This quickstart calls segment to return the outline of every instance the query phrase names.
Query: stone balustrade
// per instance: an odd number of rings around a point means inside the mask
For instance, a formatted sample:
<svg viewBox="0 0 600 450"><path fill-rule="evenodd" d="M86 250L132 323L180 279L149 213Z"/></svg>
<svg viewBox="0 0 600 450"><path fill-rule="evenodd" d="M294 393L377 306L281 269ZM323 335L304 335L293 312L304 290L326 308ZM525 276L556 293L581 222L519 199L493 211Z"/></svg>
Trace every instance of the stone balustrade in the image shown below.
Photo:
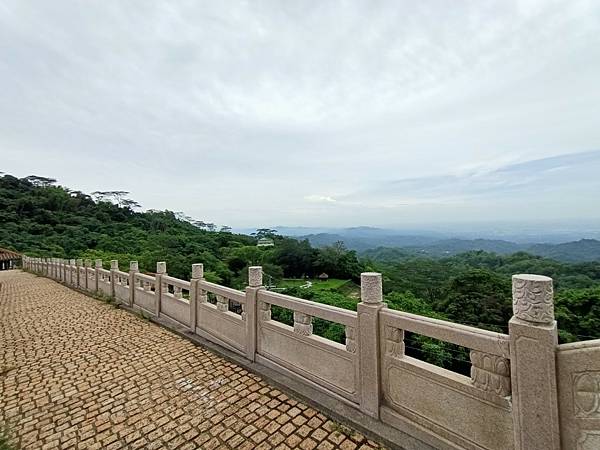
<svg viewBox="0 0 600 450"><path fill-rule="evenodd" d="M509 321L508 335L388 309L383 301L381 274L367 273L361 275L361 301L354 312L269 291L262 286L262 268L249 267L248 288L240 291L205 281L203 264L193 264L191 280L187 281L168 276L165 262L159 262L153 275L139 273L137 261L130 262L128 272L120 271L118 261L111 261L110 270L104 269L99 259L92 268L91 261L23 257L23 268L82 290L109 295L125 307L145 314L204 338L251 362L280 373L321 392L323 397L343 404L353 420L375 421L390 433L386 437L406 449L537 450L600 450L600 340L558 345L551 278L533 275L514 275L513 280L513 318ZM470 378L406 355L404 341L406 333L413 333L465 347L470 351ZM344 345L313 334L313 318L323 319L344 326L346 336ZM270 312L273 305L293 311L293 327L274 320Z"/></svg>

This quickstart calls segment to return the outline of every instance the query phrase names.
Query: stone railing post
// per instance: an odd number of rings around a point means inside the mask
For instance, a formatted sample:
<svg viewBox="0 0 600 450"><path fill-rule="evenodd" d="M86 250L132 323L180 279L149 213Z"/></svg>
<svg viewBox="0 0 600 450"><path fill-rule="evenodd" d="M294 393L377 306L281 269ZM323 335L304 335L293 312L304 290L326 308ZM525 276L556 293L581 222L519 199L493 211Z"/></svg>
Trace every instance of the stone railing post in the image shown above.
<svg viewBox="0 0 600 450"><path fill-rule="evenodd" d="M116 277L115 272L119 269L118 260L111 260L110 276L111 292L111 296L112 298L116 298L116 293L115 289L116 281Z"/></svg>
<svg viewBox="0 0 600 450"><path fill-rule="evenodd" d="M95 284L94 288L95 292L97 292L99 288L99 284L100 270L98 270L103 268L103 261L100 259L96 259L95 262L95 277L94 284Z"/></svg>
<svg viewBox="0 0 600 450"><path fill-rule="evenodd" d="M81 269L83 266L83 260L81 259L77 259L76 262L77 282L77 286L81 288L84 283L82 279L81 281L81 277L80 273Z"/></svg>
<svg viewBox="0 0 600 450"><path fill-rule="evenodd" d="M363 412L375 418L379 418L379 409L381 392L380 379L380 372L379 311L384 307L382 291L382 277L380 273L361 273L361 302L357 305L358 319L358 342L359 364L360 406Z"/></svg>
<svg viewBox="0 0 600 450"><path fill-rule="evenodd" d="M192 274L190 282L190 329L192 333L195 333L197 321L197 315L198 307L197 309L198 297L200 294L199 282L203 280L204 274L204 268L202 263L192 264Z"/></svg>
<svg viewBox="0 0 600 450"><path fill-rule="evenodd" d="M164 284L163 286L162 277L167 274L166 267L166 262L157 262L156 269L156 282L155 287L156 291L155 292L157 301L155 307L155 316L158 317L160 316L162 297L166 290Z"/></svg>
<svg viewBox="0 0 600 450"><path fill-rule="evenodd" d="M76 276L75 278L74 273L76 262L76 260L74 259L70 259L69 264L69 271L70 275L69 278L69 282L72 286L73 285L76 283Z"/></svg>
<svg viewBox="0 0 600 450"><path fill-rule="evenodd" d="M66 283L67 281L67 260L63 258L62 260L61 258L61 282Z"/></svg>
<svg viewBox="0 0 600 450"><path fill-rule="evenodd" d="M560 445L556 369L557 326L554 317L553 292L552 279L544 276L523 274L512 277L513 301L513 316L509 322L511 379L512 391L513 419L515 434L515 450L560 450Z"/></svg>
<svg viewBox="0 0 600 450"><path fill-rule="evenodd" d="M248 268L248 285L246 288L246 302L243 313L246 324L246 344L246 356L250 361L254 362L256 358L257 338L257 294L260 289L264 289L263 282L263 275L262 266L252 266Z"/></svg>
<svg viewBox="0 0 600 450"><path fill-rule="evenodd" d="M85 284L85 288L88 292L90 289L89 283L90 285L89 276L89 270L92 266L92 261L89 259L85 259L84 262L84 268Z"/></svg>
<svg viewBox="0 0 600 450"><path fill-rule="evenodd" d="M129 274L129 289L130 293L129 300L129 306L132 308L135 302L136 285L135 278L135 274L139 272L139 268L138 261L130 261Z"/></svg>

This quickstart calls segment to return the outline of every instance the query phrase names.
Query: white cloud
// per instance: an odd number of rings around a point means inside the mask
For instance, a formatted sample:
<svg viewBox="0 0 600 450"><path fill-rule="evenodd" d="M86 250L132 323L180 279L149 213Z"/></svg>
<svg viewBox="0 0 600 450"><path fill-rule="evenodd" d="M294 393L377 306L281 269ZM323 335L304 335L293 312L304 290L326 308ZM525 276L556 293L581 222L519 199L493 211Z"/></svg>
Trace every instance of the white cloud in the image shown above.
<svg viewBox="0 0 600 450"><path fill-rule="evenodd" d="M0 156L2 170L23 176L33 174L53 176L69 186L85 190L126 189L147 208L171 208L214 222L240 226L281 224L300 225L384 224L404 220L436 220L440 216L466 220L481 214L502 217L507 209L490 210L472 202L468 212L449 209L435 211L435 204L472 199L449 187L408 193L400 198L379 197L350 200L352 194L382 185L382 181L437 176L490 178L489 186L506 182L493 178L497 170L510 164L600 148L600 129L597 125L600 101L600 3L592 1L550 1L454 2L451 9L442 1L322 2L171 2L164 0L86 2L7 0L0 5L0 86ZM581 217L593 214L571 189L538 211L548 217L562 206ZM306 192L337 193L306 196Z"/></svg>
<svg viewBox="0 0 600 450"><path fill-rule="evenodd" d="M305 200L309 202L322 203L335 203L336 201L333 197L329 196L317 195L309 195L304 197Z"/></svg>

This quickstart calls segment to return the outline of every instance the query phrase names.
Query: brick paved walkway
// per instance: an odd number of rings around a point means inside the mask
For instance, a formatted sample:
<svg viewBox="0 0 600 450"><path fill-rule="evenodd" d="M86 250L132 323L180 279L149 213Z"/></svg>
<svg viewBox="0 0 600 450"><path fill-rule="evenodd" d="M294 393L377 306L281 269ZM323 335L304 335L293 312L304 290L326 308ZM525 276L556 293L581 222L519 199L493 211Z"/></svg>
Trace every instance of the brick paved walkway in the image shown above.
<svg viewBox="0 0 600 450"><path fill-rule="evenodd" d="M23 448L149 449L164 448L195 449L231 448L246 449L379 449L378 443L365 439L361 434L340 426L317 411L292 399L252 373L141 318L76 292L47 279L16 271L0 272L0 423L8 424L17 443Z"/></svg>

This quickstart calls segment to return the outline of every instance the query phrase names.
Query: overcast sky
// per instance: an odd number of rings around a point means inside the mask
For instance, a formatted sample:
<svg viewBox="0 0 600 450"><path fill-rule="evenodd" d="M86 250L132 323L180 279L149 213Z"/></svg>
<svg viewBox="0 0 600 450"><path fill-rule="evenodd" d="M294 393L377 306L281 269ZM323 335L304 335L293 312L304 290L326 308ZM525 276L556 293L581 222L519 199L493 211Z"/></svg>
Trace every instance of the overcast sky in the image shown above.
<svg viewBox="0 0 600 450"><path fill-rule="evenodd" d="M41 1L5 0L0 3L0 170L20 177L32 174L57 178L61 184L88 192L113 189L126 190L146 208L180 210L198 219L239 227L285 225L328 226L423 224L445 221L506 220L600 219L600 1L586 1L322 1Z"/></svg>

